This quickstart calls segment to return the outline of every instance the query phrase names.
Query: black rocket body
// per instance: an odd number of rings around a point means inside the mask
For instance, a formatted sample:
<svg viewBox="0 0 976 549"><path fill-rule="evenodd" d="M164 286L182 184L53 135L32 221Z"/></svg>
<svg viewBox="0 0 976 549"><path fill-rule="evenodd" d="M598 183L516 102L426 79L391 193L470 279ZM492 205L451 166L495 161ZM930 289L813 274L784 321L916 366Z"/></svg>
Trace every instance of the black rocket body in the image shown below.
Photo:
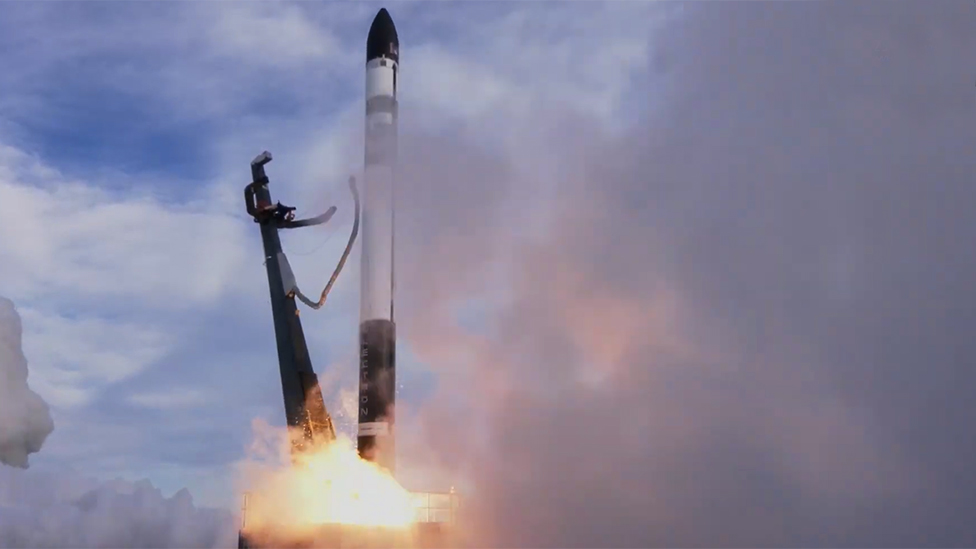
<svg viewBox="0 0 976 549"><path fill-rule="evenodd" d="M366 83L364 194L362 205L361 302L359 344L359 364L360 374L358 442L359 453L363 458L377 463L391 472L395 472L395 441L394 437L396 382L395 368L396 328L394 317L394 188L397 159L397 81L399 58L399 44L396 29L387 10L382 8L374 19L367 38Z"/></svg>

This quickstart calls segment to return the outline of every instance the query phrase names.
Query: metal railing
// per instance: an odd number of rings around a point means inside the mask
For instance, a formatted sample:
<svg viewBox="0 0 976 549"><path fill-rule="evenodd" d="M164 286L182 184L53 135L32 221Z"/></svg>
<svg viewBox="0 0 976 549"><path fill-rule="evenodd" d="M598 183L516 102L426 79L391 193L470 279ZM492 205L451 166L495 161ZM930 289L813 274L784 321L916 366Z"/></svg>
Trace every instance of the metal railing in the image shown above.
<svg viewBox="0 0 976 549"><path fill-rule="evenodd" d="M457 519L457 513L459 506L459 495L452 490L448 492L412 492L415 520L420 523L445 523L454 524Z"/></svg>

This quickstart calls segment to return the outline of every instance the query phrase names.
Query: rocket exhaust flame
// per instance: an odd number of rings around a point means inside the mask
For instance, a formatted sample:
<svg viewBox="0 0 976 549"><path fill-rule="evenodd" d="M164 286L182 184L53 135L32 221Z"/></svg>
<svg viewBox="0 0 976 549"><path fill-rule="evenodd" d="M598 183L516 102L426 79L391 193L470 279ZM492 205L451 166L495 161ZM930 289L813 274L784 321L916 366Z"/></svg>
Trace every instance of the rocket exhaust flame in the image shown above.
<svg viewBox="0 0 976 549"><path fill-rule="evenodd" d="M250 458L243 466L244 477L251 486L247 514L247 530L258 531L267 528L275 530L278 534L306 535L324 525L335 524L405 528L413 523L415 515L410 494L391 475L376 464L359 457L352 441L344 437L310 446L302 453L292 454L290 437L302 437L301 433L257 427L258 437Z"/></svg>

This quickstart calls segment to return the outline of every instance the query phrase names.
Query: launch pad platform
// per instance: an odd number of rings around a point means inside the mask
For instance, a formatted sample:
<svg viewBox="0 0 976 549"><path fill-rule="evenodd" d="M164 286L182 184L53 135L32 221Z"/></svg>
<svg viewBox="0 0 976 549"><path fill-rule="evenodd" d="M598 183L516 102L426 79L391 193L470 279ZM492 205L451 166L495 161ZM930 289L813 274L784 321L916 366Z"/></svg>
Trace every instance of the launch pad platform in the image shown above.
<svg viewBox="0 0 976 549"><path fill-rule="evenodd" d="M247 526L247 495L242 510L242 527L239 534L238 549L413 549L423 549L458 548L460 542L456 534L459 503L458 495L453 492L413 492L412 496L415 514L415 522L404 527L355 525L351 524L322 524L298 534L270 528L252 529Z"/></svg>

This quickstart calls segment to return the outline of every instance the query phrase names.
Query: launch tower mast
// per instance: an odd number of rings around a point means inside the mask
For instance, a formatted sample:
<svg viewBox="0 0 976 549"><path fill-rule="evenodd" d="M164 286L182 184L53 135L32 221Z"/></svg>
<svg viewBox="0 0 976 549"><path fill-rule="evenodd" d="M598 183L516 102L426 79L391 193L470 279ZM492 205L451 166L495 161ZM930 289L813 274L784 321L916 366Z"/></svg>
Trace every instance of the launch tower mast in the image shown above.
<svg viewBox="0 0 976 549"><path fill-rule="evenodd" d="M288 426L301 432L302 436L292 442L293 455L312 445L333 441L336 437L332 419L326 408L316 374L312 367L295 298L316 309L321 307L343 266L358 233L359 219L359 198L353 177L349 182L355 203L355 221L348 245L332 277L317 303L311 301L299 291L293 272L281 247L278 229L290 229L323 224L329 221L336 211L335 205L317 217L300 220L294 220L294 207L285 207L280 202L272 204L269 188L269 180L265 172L265 165L272 160L271 154L265 151L251 162L252 181L245 189L246 210L260 226L269 285L285 411Z"/></svg>

